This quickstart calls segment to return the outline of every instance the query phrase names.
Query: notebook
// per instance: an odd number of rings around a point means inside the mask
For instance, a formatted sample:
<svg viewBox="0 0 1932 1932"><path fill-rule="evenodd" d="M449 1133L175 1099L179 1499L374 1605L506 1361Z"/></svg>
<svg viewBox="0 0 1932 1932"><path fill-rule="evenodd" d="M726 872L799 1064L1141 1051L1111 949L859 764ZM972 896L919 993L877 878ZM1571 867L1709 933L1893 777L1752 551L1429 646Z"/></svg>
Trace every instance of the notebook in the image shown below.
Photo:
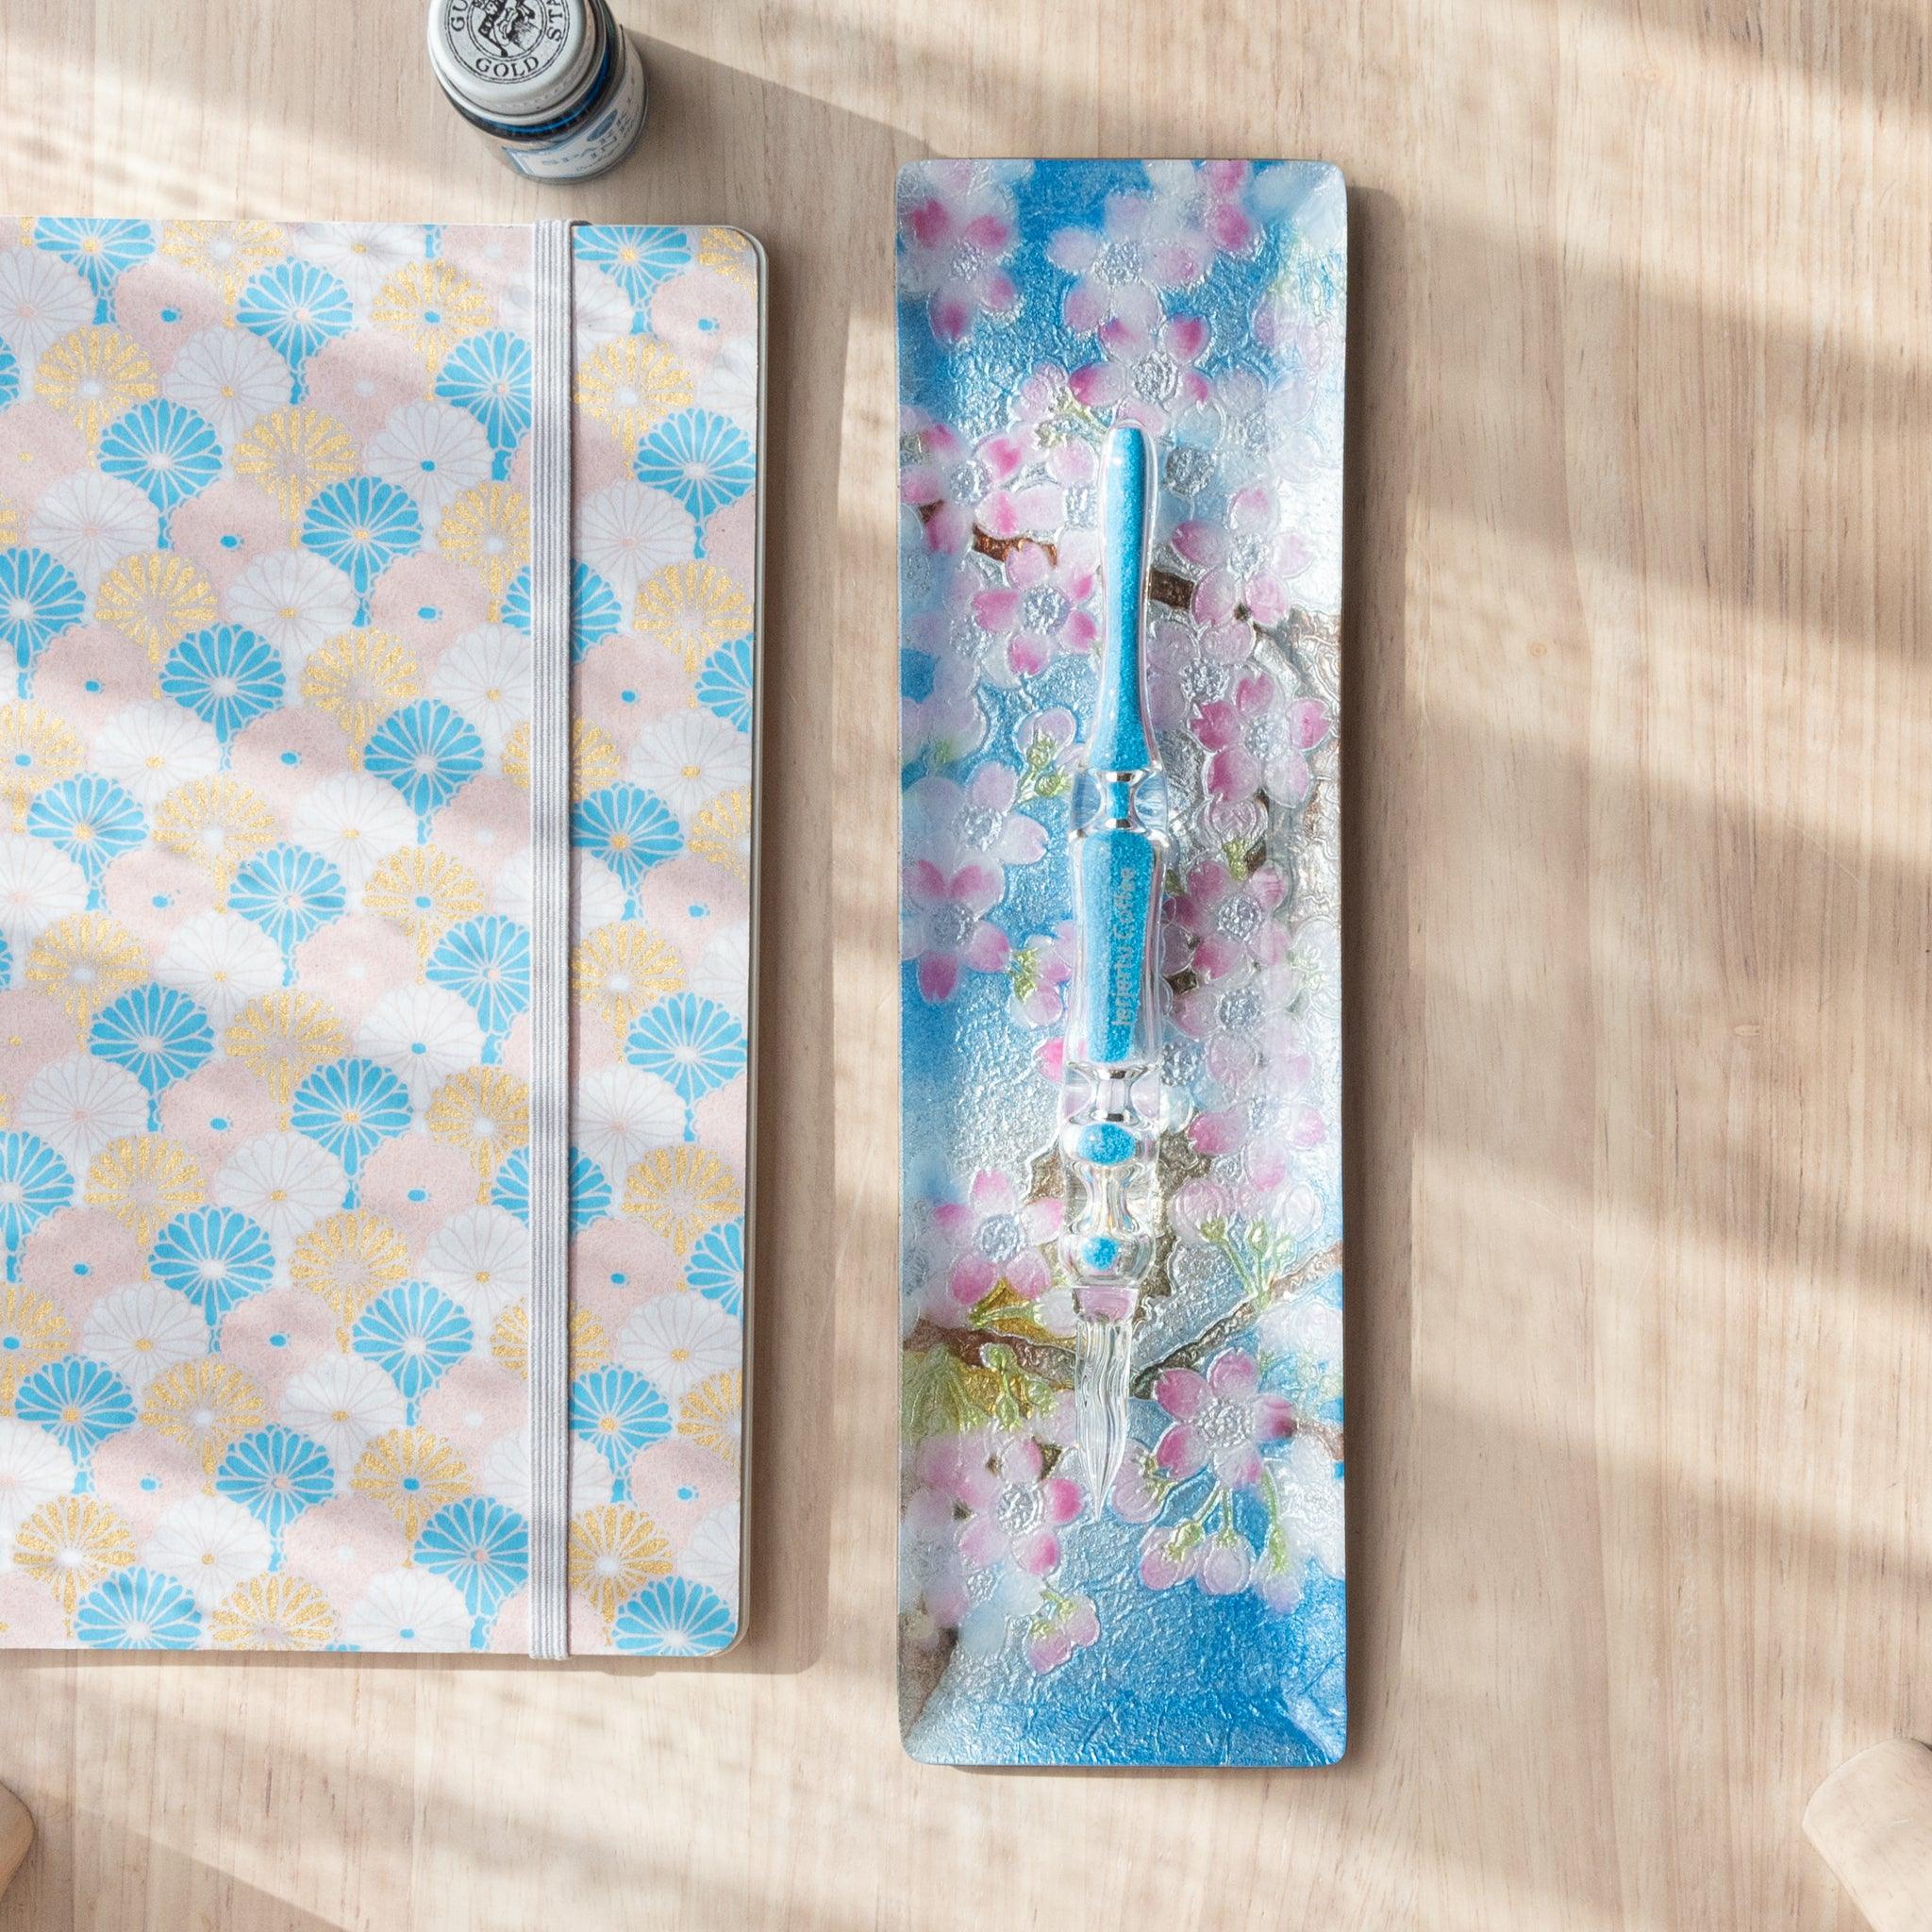
<svg viewBox="0 0 1932 1932"><path fill-rule="evenodd" d="M760 502L762 256L730 228L21 219L0 228L0 1645L700 1656L739 1632Z"/></svg>
<svg viewBox="0 0 1932 1932"><path fill-rule="evenodd" d="M1283 162L936 160L908 166L897 182L902 725L902 1505L899 1683L906 1746L917 1758L964 1764L1327 1764L1344 1750L1346 1709L1342 1511L1339 740L1346 208L1332 167ZM1145 687L1171 827L1158 933L1158 1241L1132 1315L1124 1454L1098 1481L1083 1448L1080 1322L1061 1242L1071 1191L1058 1140L1064 1035L1076 971L1069 810L1095 720L1095 661L1110 587L1101 572L1103 450L1126 423L1149 439L1151 547L1143 572Z"/></svg>

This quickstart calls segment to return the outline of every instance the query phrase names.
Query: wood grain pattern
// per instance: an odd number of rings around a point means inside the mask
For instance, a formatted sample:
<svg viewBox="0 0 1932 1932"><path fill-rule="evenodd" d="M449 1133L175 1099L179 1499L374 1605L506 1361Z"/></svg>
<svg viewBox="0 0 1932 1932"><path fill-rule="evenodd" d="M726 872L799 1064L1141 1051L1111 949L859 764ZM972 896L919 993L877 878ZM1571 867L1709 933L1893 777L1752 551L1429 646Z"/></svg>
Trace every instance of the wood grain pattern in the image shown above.
<svg viewBox="0 0 1932 1932"><path fill-rule="evenodd" d="M1926 675L1932 104L1924 16L1898 0L1390 0L1049 6L1039 0L618 0L651 61L654 125L624 171L583 191L541 192L498 169L431 93L413 1L15 0L0 13L0 203L72 212L736 221L771 246L774 358L754 1590L746 1645L705 1669L26 1657L0 1663L0 1775L34 1807L41 1837L0 1910L0 1928L771 1928L1298 1925L1481 1932L1852 1927L1857 1918L1799 1828L1806 1794L1863 1743L1931 1731L1932 1542L1927 958L1932 934L1932 682ZM971 1775L911 1766L899 1752L892 1697L896 941L891 172L921 153L1307 154L1339 161L1354 183L1347 802L1353 1743L1339 1771L1297 1774Z"/></svg>

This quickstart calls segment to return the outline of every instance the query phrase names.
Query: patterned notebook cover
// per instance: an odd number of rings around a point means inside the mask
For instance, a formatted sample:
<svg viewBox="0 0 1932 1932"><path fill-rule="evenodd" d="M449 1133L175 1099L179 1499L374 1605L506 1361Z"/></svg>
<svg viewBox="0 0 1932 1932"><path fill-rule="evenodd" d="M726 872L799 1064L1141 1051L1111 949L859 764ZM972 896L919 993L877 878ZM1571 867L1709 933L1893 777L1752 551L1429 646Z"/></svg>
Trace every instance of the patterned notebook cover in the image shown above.
<svg viewBox="0 0 1932 1932"><path fill-rule="evenodd" d="M1345 242L1344 187L1333 168L1304 163L933 161L898 179L903 820L903 1315L901 1706L908 1751L932 1761L1011 1764L1312 1764L1341 1757L1346 1729L1341 1411L1338 734ZM1174 813L1159 962L1167 989L1160 1164L1167 1232L1134 1331L1131 1446L1110 1494L1093 1498L1074 1439L1072 1298L1057 1255L1064 1183L1053 1140L1071 951L1067 798L1093 700L1100 441L1121 420L1145 427L1158 466L1147 646L1151 702Z"/></svg>
<svg viewBox="0 0 1932 1932"><path fill-rule="evenodd" d="M520 1652L529 1644L532 1474L528 1204L531 932L533 232L529 228L20 219L0 234L0 1644ZM694 1656L730 1643L738 1628L762 274L756 244L728 229L580 226L572 242L575 395L572 620L574 908L568 1621L572 1651Z"/></svg>

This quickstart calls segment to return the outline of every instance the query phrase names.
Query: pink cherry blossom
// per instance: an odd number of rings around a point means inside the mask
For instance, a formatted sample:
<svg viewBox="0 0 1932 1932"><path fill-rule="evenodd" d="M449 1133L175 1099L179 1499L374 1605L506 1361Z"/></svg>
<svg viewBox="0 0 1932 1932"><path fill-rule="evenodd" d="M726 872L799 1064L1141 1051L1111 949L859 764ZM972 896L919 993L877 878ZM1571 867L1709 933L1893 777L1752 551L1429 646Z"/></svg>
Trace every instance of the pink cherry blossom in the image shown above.
<svg viewBox="0 0 1932 1932"><path fill-rule="evenodd" d="M915 781L904 793L904 823L907 852L951 868L976 860L992 870L999 891L1004 891L1004 866L1035 863L1046 854L1045 826L1018 808L1019 775L1008 766L991 763L980 766L964 783L934 774Z"/></svg>
<svg viewBox="0 0 1932 1932"><path fill-rule="evenodd" d="M934 766L943 766L967 757L984 742L987 733L987 718L974 694L974 680L969 666L942 658L937 667L926 697L901 701L901 758L908 765L929 756Z"/></svg>
<svg viewBox="0 0 1932 1932"><path fill-rule="evenodd" d="M1205 1375L1189 1368L1169 1368L1155 1381L1155 1398L1174 1420L1156 1445L1155 1461L1164 1474L1181 1481L1210 1466L1218 1486L1230 1490L1258 1487L1264 1475L1260 1445L1289 1441L1295 1433L1294 1408L1286 1397L1259 1391L1257 1363L1247 1354L1230 1348L1215 1357Z"/></svg>
<svg viewBox="0 0 1932 1932"><path fill-rule="evenodd" d="M1007 475L1037 471L1055 483L1069 489L1092 486L1100 468L1091 425L1082 416L1064 372L1047 365L1032 374L1020 387L1008 427L981 446L989 459L1002 463Z"/></svg>
<svg viewBox="0 0 1932 1932"><path fill-rule="evenodd" d="M1043 1294L1051 1284L1051 1270L1040 1248L1057 1239L1063 1218L1063 1203L1056 1197L1023 1202L1017 1183L1008 1174L982 1169L970 1183L967 1202L941 1204L935 1211L935 1223L957 1251L947 1274L948 1291L960 1315L972 1309L1004 1279L1014 1293L1030 1302Z"/></svg>
<svg viewBox="0 0 1932 1932"><path fill-rule="evenodd" d="M1045 1474L1041 1449L1029 1436L999 1444L988 1464L969 1473L958 1496L971 1514L959 1533L959 1548L969 1570L1007 1564L1034 1578L1047 1575L1059 1564L1061 1550L1058 1530L1078 1519L1084 1502L1079 1485L1069 1477Z"/></svg>
<svg viewBox="0 0 1932 1932"><path fill-rule="evenodd" d="M1272 964L1283 956L1288 942L1277 922L1271 917L1286 897L1287 882L1278 869L1264 864L1238 880L1225 862L1218 859L1200 861L1186 875L1184 890L1173 903L1182 939L1192 939L1191 964L1202 980L1216 980L1250 963Z"/></svg>
<svg viewBox="0 0 1932 1932"><path fill-rule="evenodd" d="M904 874L905 913L902 923L902 958L917 961L917 985L923 998L936 1005L949 1000L957 991L962 967L988 974L1006 970L1011 944L984 916L1002 896L1002 876L997 867L972 860L945 870L923 858L907 865Z"/></svg>
<svg viewBox="0 0 1932 1932"><path fill-rule="evenodd" d="M942 160L907 167L900 175L897 210L902 290L925 298L932 333L942 343L955 346L972 335L981 316L996 319L1009 316L1018 309L1019 292L1004 264L1013 251L1017 235L1013 197L992 164Z"/></svg>
<svg viewBox="0 0 1932 1932"><path fill-rule="evenodd" d="M1176 316L1144 327L1125 320L1108 321L1098 333L1103 358L1073 371L1068 380L1075 397L1090 408L1113 411L1117 419L1140 422L1152 435L1161 435L1177 417L1208 400L1212 389L1196 365L1209 344L1208 325L1197 316Z"/></svg>
<svg viewBox="0 0 1932 1932"><path fill-rule="evenodd" d="M1066 988L1072 979L1076 951L1075 926L1071 920L1059 923L1051 932L1029 939L1013 957L1014 988L1011 1007L1017 1020L1029 1029L1059 1025L1065 1015ZM1020 990L1023 975L1026 990Z"/></svg>
<svg viewBox="0 0 1932 1932"><path fill-rule="evenodd" d="M1112 325L1149 336L1159 321L1161 291L1192 286L1205 276L1215 251L1213 241L1189 209L1186 196L1170 192L1141 193L1120 192L1107 196L1100 230L1066 228L1050 236L1045 252L1054 265L1076 278L1062 300L1062 319L1075 334L1095 334Z"/></svg>
<svg viewBox="0 0 1932 1932"><path fill-rule="evenodd" d="M1095 1607L1091 1597L1081 1594L1052 1601L1029 1626L1024 1650L1029 1667L1038 1674L1045 1674L1067 1662L1075 1649L1092 1645L1101 1634Z"/></svg>
<svg viewBox="0 0 1932 1932"><path fill-rule="evenodd" d="M970 447L957 430L934 418L909 410L904 433L909 458L901 468L900 498L920 516L927 549L945 556L960 556L973 546L975 529L993 540L1029 539L1035 546L1051 541L1060 531L1067 515L1065 484L1026 465L1026 450L1020 441L1006 435L988 436Z"/></svg>
<svg viewBox="0 0 1932 1932"><path fill-rule="evenodd" d="M1209 794L1221 800L1246 799L1264 789L1279 803L1300 804L1313 783L1306 754L1328 736L1333 721L1326 705L1309 698L1283 702L1275 680L1257 671L1239 680L1230 698L1202 704L1195 716L1195 731L1202 744L1212 753L1206 771Z"/></svg>
<svg viewBox="0 0 1932 1932"><path fill-rule="evenodd" d="M973 616L981 627L1003 647L1007 663L1017 677L1036 675L1064 650L1088 651L1098 635L1098 623L1090 606L1097 589L1098 541L1091 533L1074 531L1061 536L1052 558L1040 542L1016 543L1003 560L1003 582L978 590L972 598Z"/></svg>

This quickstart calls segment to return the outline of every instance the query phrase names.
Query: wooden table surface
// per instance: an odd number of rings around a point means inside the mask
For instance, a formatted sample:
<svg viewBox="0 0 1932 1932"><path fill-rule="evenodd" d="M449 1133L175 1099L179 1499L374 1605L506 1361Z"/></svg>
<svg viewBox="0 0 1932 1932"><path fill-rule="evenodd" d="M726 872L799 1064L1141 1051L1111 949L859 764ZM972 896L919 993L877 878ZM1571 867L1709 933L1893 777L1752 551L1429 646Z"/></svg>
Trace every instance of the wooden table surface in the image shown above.
<svg viewBox="0 0 1932 1932"><path fill-rule="evenodd" d="M625 168L587 190L541 192L501 171L432 93L414 0L8 0L0 12L0 206L67 212L736 221L765 239L773 265L761 1189L750 1639L708 1668L24 1657L0 1663L0 1777L29 1800L43 1835L0 1910L3 1930L921 1927L1829 1928L1857 1923L1798 1824L1809 1790L1851 1752L1896 1731L1932 1734L1927 955L1932 946L1932 693L1927 629L1932 35L1907 0L1215 0L1049 6L1031 0L620 0L656 80L653 126ZM1279 1774L974 1775L908 1764L894 1724L894 524L890 189L897 162L925 153L1319 155L1351 177L1354 344L1346 657L1353 1743L1341 1769Z"/></svg>

